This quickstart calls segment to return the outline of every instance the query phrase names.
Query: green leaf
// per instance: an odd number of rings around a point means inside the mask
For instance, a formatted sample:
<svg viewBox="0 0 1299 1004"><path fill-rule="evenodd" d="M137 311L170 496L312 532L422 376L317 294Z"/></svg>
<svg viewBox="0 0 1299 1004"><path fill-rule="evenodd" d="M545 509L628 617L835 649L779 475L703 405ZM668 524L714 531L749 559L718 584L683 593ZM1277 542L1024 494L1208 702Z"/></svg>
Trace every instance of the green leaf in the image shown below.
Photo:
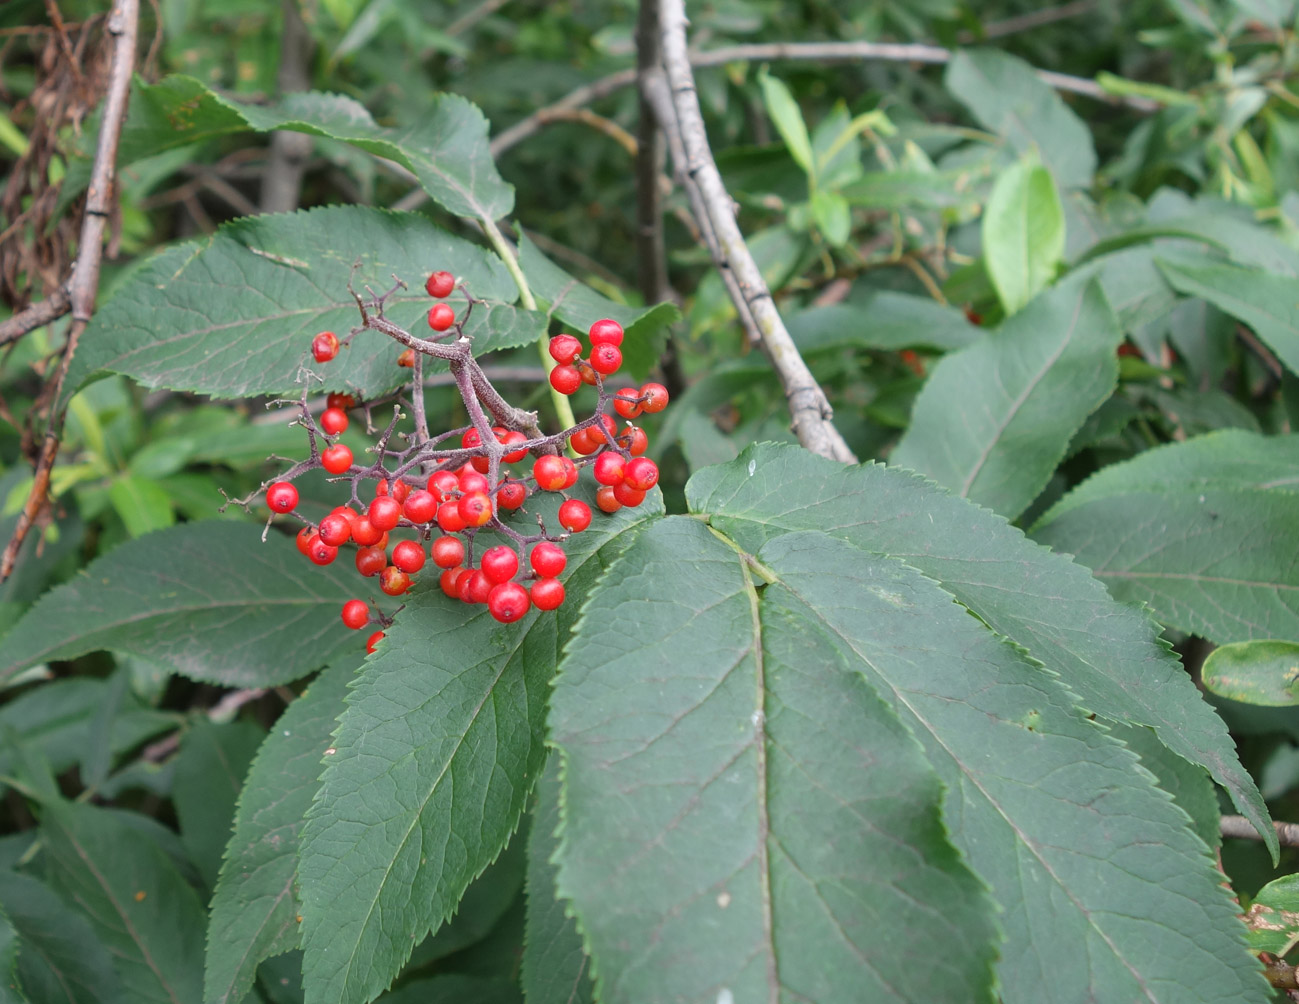
<svg viewBox="0 0 1299 1004"><path fill-rule="evenodd" d="M783 139L791 155L808 176L810 188L815 192L817 181L816 166L810 137L800 109L788 87L780 80L771 76L764 69L758 77L767 110Z"/></svg>
<svg viewBox="0 0 1299 1004"><path fill-rule="evenodd" d="M993 634L938 586L897 561L862 556L852 562L822 533L800 533L769 540L756 557L780 579L765 591L764 604L774 590L807 632L809 623L829 637L832 650L864 674L920 740L947 793L944 815L954 841L976 873L991 885L1007 938L998 972L1002 1002L1147 1000L1168 1002L1268 1000L1256 963L1245 951L1233 900L1204 844L1189 830L1187 817L1153 783L1133 755L1091 722L1059 680ZM1051 966L1057 979L1044 980L1043 966Z"/></svg>
<svg viewBox="0 0 1299 1004"><path fill-rule="evenodd" d="M18 932L4 911L3 899L0 899L0 1001L4 1004L26 1004L27 999L24 995L17 971L20 945Z"/></svg>
<svg viewBox="0 0 1299 1004"><path fill-rule="evenodd" d="M1252 779L1240 764L1225 725L1204 701L1145 613L1114 601L1086 569L1035 544L1001 519L899 470L875 465L856 467L836 464L792 446L764 444L747 448L734 463L697 473L687 485L687 500L692 512L709 514L710 523L753 553L768 539L792 530L821 530L871 552L895 556L935 580L999 634L1009 638L1065 681L1081 705L1105 719L1153 728L1162 743L1187 760L1205 767L1276 851L1275 832Z"/></svg>
<svg viewBox="0 0 1299 1004"><path fill-rule="evenodd" d="M208 1004L239 1004L250 989L258 962L298 947L300 905L295 886L299 837L318 785L321 762L359 657L345 658L323 671L280 717L259 750L241 794L235 817L235 830L228 843L211 907L211 923L208 931L204 1001Z"/></svg>
<svg viewBox="0 0 1299 1004"><path fill-rule="evenodd" d="M183 843L209 889L215 887L222 862L222 853L229 838L237 800L248 768L265 734L264 730L246 719L217 725L205 718L199 720L184 736L174 764L173 798Z"/></svg>
<svg viewBox="0 0 1299 1004"><path fill-rule="evenodd" d="M942 792L914 739L862 679L857 660L842 655L776 582L760 593L743 555L697 520L673 516L644 531L594 591L563 662L552 700L551 731L564 759L558 891L572 901L595 962L596 996L604 1002L751 1000L989 1000L995 928L987 895L948 845L938 815ZM897 940L894 932L920 927L945 950L935 954ZM839 563L853 552L844 543L823 538Z"/></svg>
<svg viewBox="0 0 1299 1004"><path fill-rule="evenodd" d="M202 941L206 916L197 896L161 850L113 812L79 803L52 803L44 806L41 833L48 856L50 882L68 899L78 903L113 956L125 990L125 999L135 1004L187 1004L201 999Z"/></svg>
<svg viewBox="0 0 1299 1004"><path fill-rule="evenodd" d="M1051 174L1034 160L1022 160L1002 173L993 188L981 221L983 249L987 270L1006 314L1015 314L1051 283L1062 260L1065 246L1065 222L1063 208Z"/></svg>
<svg viewBox="0 0 1299 1004"><path fill-rule="evenodd" d="M1071 280L1036 298L1029 306L969 347L941 359L917 398L910 426L889 458L893 465L912 468L1011 519L1023 511L1045 485L1087 417L1109 397L1117 383L1118 369L1115 351L1123 336L1099 286Z"/></svg>
<svg viewBox="0 0 1299 1004"><path fill-rule="evenodd" d="M1176 803L1190 817L1194 831L1215 854L1222 842L1220 828L1222 813L1217 792L1212 781L1204 769L1178 756L1162 744L1151 729L1141 726L1129 726L1111 722L1108 726L1112 735L1140 756L1142 765L1153 774L1159 787L1173 796Z"/></svg>
<svg viewBox="0 0 1299 1004"><path fill-rule="evenodd" d="M109 953L96 935L84 913L71 908L46 886L35 879L12 871L0 870L0 901L21 939L17 973L27 1000L44 1004L129 1004Z"/></svg>
<svg viewBox="0 0 1299 1004"><path fill-rule="evenodd" d="M827 241L835 247L842 247L847 241L851 232L851 213L847 202L839 193L819 190L812 195L810 203L817 226Z"/></svg>
<svg viewBox="0 0 1299 1004"><path fill-rule="evenodd" d="M1090 131L1082 120L1065 104L1054 90L1039 79L1031 66L1014 56L995 50L962 50L954 54L944 74L944 86L986 128L1001 135L1020 155L1035 150L1061 190L1090 186L1096 166L1096 157Z"/></svg>
<svg viewBox="0 0 1299 1004"><path fill-rule="evenodd" d="M1299 940L1299 875L1290 874L1270 882L1260 890L1245 915L1251 951L1272 953L1283 957Z"/></svg>
<svg viewBox="0 0 1299 1004"><path fill-rule="evenodd" d="M853 205L893 211L938 210L954 209L964 212L973 210L981 200L981 194L973 188L992 175L992 165L990 161L973 167L927 172L912 170L877 171L867 172L859 179L842 187L839 193Z"/></svg>
<svg viewBox="0 0 1299 1004"><path fill-rule="evenodd" d="M1191 267L1160 260L1159 266L1168 281L1180 292L1203 299L1250 326L1292 372L1299 373L1299 299L1294 278L1226 265Z"/></svg>
<svg viewBox="0 0 1299 1004"><path fill-rule="evenodd" d="M499 219L513 209L513 188L502 180L489 153L487 120L473 104L457 95L437 94L422 106L417 125L396 130L379 127L362 104L346 96L316 92L292 94L271 105L244 105L219 96L196 79L174 74L154 85L136 84L120 144L119 163L124 165L174 147L237 131L286 129L344 141L376 155L394 160L414 172L427 192L446 210L463 217Z"/></svg>
<svg viewBox="0 0 1299 1004"><path fill-rule="evenodd" d="M961 310L940 304L931 298L881 290L861 304L838 304L811 308L791 314L787 319L787 326L801 353L825 351L846 346L884 351L896 351L906 348L931 348L946 352L964 348L977 340L982 333L980 328L970 323Z"/></svg>
<svg viewBox="0 0 1299 1004"><path fill-rule="evenodd" d="M1205 661L1202 671L1203 683L1211 692L1247 704L1278 707L1299 705L1299 644L1286 641L1250 641L1228 644L1216 648Z"/></svg>
<svg viewBox="0 0 1299 1004"><path fill-rule="evenodd" d="M414 981L379 997L379 1004L471 1004L517 1004L520 999L517 985L509 980L448 973L430 978Z"/></svg>
<svg viewBox="0 0 1299 1004"><path fill-rule="evenodd" d="M557 868L552 860L557 846L556 832L560 818L560 755L554 754L548 758L545 771L537 786L537 804L527 847L527 917L521 981L528 1004L590 1004L593 1000L589 963L574 919L567 915L567 903L559 897L556 885Z"/></svg>
<svg viewBox="0 0 1299 1004"><path fill-rule="evenodd" d="M245 522L206 521L177 526L124 544L90 564L77 578L48 592L6 636L0 659L0 683L32 665L109 648L158 661L193 679L230 686L264 686L291 681L316 669L341 647L356 640L336 615L341 603L355 594L355 573L348 561L321 568L308 564L288 537L274 533L262 544L257 528Z"/></svg>
<svg viewBox="0 0 1299 1004"><path fill-rule="evenodd" d="M123 475L113 480L109 490L109 499L132 537L139 537L150 532L168 527L176 522L169 495L155 480L135 475Z"/></svg>
<svg viewBox="0 0 1299 1004"><path fill-rule="evenodd" d="M395 364L402 346L377 331L363 331L330 364L311 364L310 340L321 329L345 334L360 321L356 305L346 289L355 261L362 262L353 279L356 290L390 288L394 273L411 287L389 300L388 319L419 335L429 303L422 281L431 268L444 263L462 277L475 297L491 302L475 307L465 328L479 353L532 343L545 332L545 316L511 306L518 291L497 257L439 228L417 214L399 214L361 207L337 207L236 220L202 241L166 249L134 272L95 316L81 340L67 379L70 394L95 372L123 373L145 386L200 392L222 397L301 393L301 371L309 365L322 379L319 390L352 391L371 398L398 385L402 372Z"/></svg>
<svg viewBox="0 0 1299 1004"><path fill-rule="evenodd" d="M1123 601L1148 603L1162 622L1200 635L1218 644L1256 639L1299 638L1299 573L1285 544L1299 523L1299 495L1292 490L1251 487L1250 481L1291 480L1295 475L1293 442L1280 447L1272 461L1263 453L1274 440L1237 430L1164 446L1107 468L1061 500L1033 527L1034 538L1056 550L1070 552ZM1231 449L1239 449L1239 459L1215 470L1219 460Z"/></svg>
<svg viewBox="0 0 1299 1004"><path fill-rule="evenodd" d="M542 767L545 704L551 673L578 606L613 545L662 507L658 495L649 504L602 518L568 542L567 603L556 614L533 612L513 625L498 625L483 607L469 608L445 597L432 581L414 592L374 656L367 660L348 697L303 836L298 870L302 901L305 987L308 1003L370 1000L389 984L416 943L450 917L466 886L496 857L517 825L528 794ZM528 506L553 524L557 499L544 496Z"/></svg>

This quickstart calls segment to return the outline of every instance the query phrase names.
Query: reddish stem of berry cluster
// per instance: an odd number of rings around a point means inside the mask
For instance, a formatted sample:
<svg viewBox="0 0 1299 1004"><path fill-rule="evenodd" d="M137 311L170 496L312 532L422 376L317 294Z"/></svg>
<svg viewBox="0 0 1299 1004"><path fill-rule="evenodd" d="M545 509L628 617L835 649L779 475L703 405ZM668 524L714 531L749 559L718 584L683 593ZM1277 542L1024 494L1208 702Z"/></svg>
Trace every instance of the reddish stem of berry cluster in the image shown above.
<svg viewBox="0 0 1299 1004"><path fill-rule="evenodd" d="M533 607L550 611L564 603L565 589L559 578L567 562L561 543L590 525L593 513L584 501L566 496L586 467L598 482L597 504L605 513L640 504L659 479L657 465L646 456L647 436L629 420L667 407L668 391L658 382L613 392L603 382L622 365L623 327L605 318L590 326L587 356L578 337L561 333L550 340L549 351L558 363L550 377L551 386L567 395L588 384L597 390L597 404L590 417L555 435L541 434L535 413L516 410L499 395L475 360L464 326L477 302L449 271L430 274L424 289L440 301L459 288L466 301L460 317L448 302L435 303L426 316L434 336L421 339L384 318L384 305L404 284L399 279L391 290L365 301L348 283L362 320L341 342L331 331L313 337L310 354L320 363L330 362L361 332L375 329L403 345L395 365L411 368L410 405L416 429L398 449L393 438L403 413L400 402L373 447L374 461L359 465L349 447L335 440L351 425L348 412L359 405L352 395L332 393L318 421L311 414L305 394L297 403L310 454L265 489L267 507L275 514L291 514L303 522L297 546L314 564L330 564L345 545L356 545L355 564L360 575L378 578L380 590L391 597L404 594L431 558L444 593L467 603L485 603L493 617L504 623L518 621ZM448 362L471 424L431 436L424 411L421 365L424 355ZM317 467L350 483L350 500L313 525L297 512L298 493L291 481ZM536 533L524 533L504 520L538 490L563 494L556 519L565 532L550 534L539 516ZM343 604L342 622L356 630L376 622L382 627L367 638L367 651L373 651L392 621L358 598ZM475 537L481 529L491 529L511 542L487 548L474 564ZM373 480L373 498L363 502L360 485ZM533 458L530 471L518 474L507 468ZM622 430L607 412L611 406L628 423ZM579 457L575 461L561 453L565 444ZM407 539L390 540L390 534L410 531Z"/></svg>

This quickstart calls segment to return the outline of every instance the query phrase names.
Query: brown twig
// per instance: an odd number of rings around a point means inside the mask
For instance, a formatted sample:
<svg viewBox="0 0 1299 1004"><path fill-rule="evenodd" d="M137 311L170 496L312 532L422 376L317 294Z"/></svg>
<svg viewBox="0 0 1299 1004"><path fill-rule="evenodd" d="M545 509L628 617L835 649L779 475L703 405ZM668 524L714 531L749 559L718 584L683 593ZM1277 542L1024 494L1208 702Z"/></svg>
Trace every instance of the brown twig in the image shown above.
<svg viewBox="0 0 1299 1004"><path fill-rule="evenodd" d="M784 388L796 437L803 446L818 455L853 463L856 458L832 423L832 411L828 399L803 360L781 318L762 273L748 249L736 221L734 203L725 188L709 146L687 50L684 0L661 0L663 72L645 75L643 91L669 141L679 183L685 188L700 228L710 234L709 249L750 339L761 342Z"/></svg>
<svg viewBox="0 0 1299 1004"><path fill-rule="evenodd" d="M36 329L53 322L66 314L70 308L70 300L65 289L60 288L55 290L44 300L31 304L19 313L0 323L0 346L16 340Z"/></svg>
<svg viewBox="0 0 1299 1004"><path fill-rule="evenodd" d="M664 139L651 106L642 93L638 102L636 171L637 185L637 224L636 237L638 286L645 304L657 303L671 296L667 279L665 243L662 222L662 193L659 182L666 156ZM636 32L637 72L640 78L655 71L661 63L659 0L640 0Z"/></svg>
<svg viewBox="0 0 1299 1004"><path fill-rule="evenodd" d="M271 134L268 161L261 187L261 211L267 213L290 212L298 208L306 165L313 148L312 138L304 133L287 130L277 130ZM311 84L308 68L312 39L302 20L295 0L284 0L282 6L284 22L280 40L281 47L280 62L277 74L277 89L280 95L308 90Z"/></svg>
<svg viewBox="0 0 1299 1004"><path fill-rule="evenodd" d="M1220 821L1220 834L1226 838L1262 840L1262 837L1252 823L1243 816L1235 815L1223 815ZM1283 846L1299 847L1299 824L1293 823L1274 821L1273 825L1276 831L1279 843Z"/></svg>
<svg viewBox="0 0 1299 1004"><path fill-rule="evenodd" d="M37 517L46 506L50 475L59 448L63 414L58 406L64 380L81 335L92 316L97 295L106 226L114 210L117 151L126 111L136 53L139 0L115 0L105 28L113 40L111 62L100 131L86 197L86 205L78 246L78 255L66 288L72 316L60 362L50 385L51 414L38 457L32 488L19 516L12 536L0 558L0 582L12 573L19 551Z"/></svg>
<svg viewBox="0 0 1299 1004"><path fill-rule="evenodd" d="M1095 0L1076 0L1056 7L1039 9L985 25L981 32L964 31L958 34L957 39L959 43L964 45L1004 37L1080 16L1093 10L1096 5Z"/></svg>

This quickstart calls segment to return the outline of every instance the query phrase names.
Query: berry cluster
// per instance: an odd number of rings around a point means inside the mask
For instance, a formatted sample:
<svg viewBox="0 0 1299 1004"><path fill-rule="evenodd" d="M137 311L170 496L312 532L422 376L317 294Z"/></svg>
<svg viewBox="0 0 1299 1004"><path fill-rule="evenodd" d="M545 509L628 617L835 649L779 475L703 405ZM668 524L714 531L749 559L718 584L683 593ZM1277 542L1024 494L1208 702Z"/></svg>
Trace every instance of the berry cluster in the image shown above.
<svg viewBox="0 0 1299 1004"><path fill-rule="evenodd" d="M440 302L459 287L466 301L460 317L449 302L434 303L426 318L434 336L420 339L383 318L384 305L404 284L367 301L353 291L363 322L344 339L325 331L312 338L311 355L319 363L329 363L363 330L379 330L404 346L396 365L412 369L410 384L371 450L374 462L359 465L350 448L336 440L352 423L349 413L362 406L352 394L330 393L320 417L313 416L305 394L297 403L311 453L264 490L271 514L292 514L304 523L296 538L299 550L317 566L333 563L344 546L355 545L354 565L362 576L375 577L386 596L402 596L430 560L444 594L469 604L480 603L502 624L517 621L533 607L553 611L565 601L565 589L560 577L568 561L562 543L592 524L591 507L567 494L588 466L599 486L595 501L604 513L640 504L659 479L658 467L645 454L649 439L631 420L666 408L669 393L660 383L610 390L604 382L621 367L623 328L608 318L591 325L587 355L579 338L563 333L550 339L549 352L557 363L549 377L553 389L569 395L585 384L595 388L598 402L590 417L555 435L541 433L535 413L516 410L501 399L475 360L464 327L476 302L450 272L438 271L427 279L425 290ZM435 435L429 433L423 405L422 360L426 356L448 361L471 424ZM352 497L314 525L296 511L300 497L292 479L317 467L350 484ZM535 532L524 533L514 524L531 496L539 492L560 493L557 520L562 532L550 533L538 514ZM352 629L378 624L366 643L372 652L392 619L359 598L342 607L342 621ZM482 530L490 530L507 541L474 552ZM414 418L414 432L396 433L407 403ZM370 403L364 405L367 431L373 432ZM363 501L361 487L373 481L370 497ZM626 422L622 428L608 412L610 406Z"/></svg>

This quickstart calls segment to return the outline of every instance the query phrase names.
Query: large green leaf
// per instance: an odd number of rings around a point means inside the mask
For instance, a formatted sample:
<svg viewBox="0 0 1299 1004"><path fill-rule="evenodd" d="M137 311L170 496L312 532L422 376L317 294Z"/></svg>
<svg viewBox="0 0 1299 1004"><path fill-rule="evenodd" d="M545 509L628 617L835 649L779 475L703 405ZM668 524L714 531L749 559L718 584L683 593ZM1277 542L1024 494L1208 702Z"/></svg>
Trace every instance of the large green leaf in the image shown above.
<svg viewBox="0 0 1299 1004"><path fill-rule="evenodd" d="M17 971L26 999L38 1004L129 1004L109 953L96 935L84 913L69 906L45 885L31 877L10 871L0 871L0 903L18 933L21 942Z"/></svg>
<svg viewBox="0 0 1299 1004"><path fill-rule="evenodd" d="M302 902L306 1002L370 1001L389 984L416 943L450 916L466 886L496 857L515 828L544 759L544 714L550 677L580 601L620 538L662 508L657 492L652 503L605 517L568 541L567 604L556 613L533 612L513 625L498 625L483 607L470 608L441 594L433 580L414 592L374 656L368 659L348 696L302 839L299 874ZM555 498L544 495L528 505L554 525Z"/></svg>
<svg viewBox="0 0 1299 1004"><path fill-rule="evenodd" d="M1296 437L1269 439L1239 429L1160 447L1104 469L1051 509L1033 529L1035 539L1056 549L1075 555L1121 600L1147 602L1163 622L1201 635L1219 644L1267 638L1299 638L1299 574L1289 542L1299 521L1299 495L1294 492Z"/></svg>
<svg viewBox="0 0 1299 1004"><path fill-rule="evenodd" d="M1039 79L1031 66L1014 56L995 50L968 50L955 53L945 71L944 84L953 97L965 105L983 126L1003 136L1015 150L1022 154L1035 150L1062 190L1089 186L1097 164L1091 134L1085 123L1064 103L1055 91Z"/></svg>
<svg viewBox="0 0 1299 1004"><path fill-rule="evenodd" d="M889 291L878 291L861 304L838 304L811 308L791 314L787 320L789 331L801 353L806 354L848 346L856 348L895 351L906 348L932 348L944 351L953 351L970 345L981 336L981 329L971 323L959 309L940 304L930 298Z"/></svg>
<svg viewBox="0 0 1299 1004"><path fill-rule="evenodd" d="M273 533L264 544L256 527L246 522L206 521L186 524L127 542L90 564L80 576L46 594L7 635L0 656L0 683L29 666L56 659L68 659L101 649L113 649L148 658L195 679L232 686L263 686L286 682L315 670L342 646L358 643L337 617L341 603L355 594L357 577L347 560L322 568L309 564L288 537Z"/></svg>
<svg viewBox="0 0 1299 1004"><path fill-rule="evenodd" d="M1058 674L1084 707L1104 718L1153 728L1166 747L1207 769L1276 850L1275 833L1253 780L1240 764L1225 725L1204 701L1145 613L1114 601L1085 569L1036 545L999 518L901 471L875 465L856 467L839 465L792 446L764 444L746 449L734 463L697 473L686 486L691 511L710 514L711 523L754 553L770 538L791 530L821 530L873 552L897 557L937 581L998 633L1026 648L1030 655Z"/></svg>
<svg viewBox="0 0 1299 1004"><path fill-rule="evenodd" d="M173 801L178 819L182 841L209 890L215 887L222 862L222 854L229 838L237 800L248 768L265 734L264 730L252 721L241 719L222 724L200 719L185 735L174 763Z"/></svg>
<svg viewBox="0 0 1299 1004"><path fill-rule="evenodd" d="M86 804L54 803L44 805L41 832L49 859L50 881L65 897L78 905L114 957L125 991L125 999L133 1004L190 1004L201 999L204 911L194 890L186 883L164 852L115 813Z"/></svg>
<svg viewBox="0 0 1299 1004"><path fill-rule="evenodd" d="M295 883L299 836L317 788L321 762L359 657L350 657L326 669L282 715L264 741L250 770L235 816L235 830L227 846L219 880L212 901L208 935L204 1002L208 1004L240 1004L251 986L259 962L299 946L299 904Z"/></svg>
<svg viewBox="0 0 1299 1004"><path fill-rule="evenodd" d="M563 757L564 787L558 887L576 909L595 962L597 996L602 1002L715 1001L725 992L738 1000L990 1001L995 925L985 891L950 848L939 819L940 788L913 737L859 675L863 667L843 656L802 612L792 610L753 572L743 555L694 518L672 517L643 532L595 591L566 654L552 699L551 730ZM922 930L941 953L896 937L897 930ZM825 538L843 560L850 546Z"/></svg>
<svg viewBox="0 0 1299 1004"><path fill-rule="evenodd" d="M548 758L545 771L537 786L537 804L530 832L527 853L527 912L521 981L528 1004L590 1004L593 999L589 963L574 919L567 915L567 904L558 894L556 883L557 868L552 860L557 845L556 832L560 818L560 757L556 753Z"/></svg>
<svg viewBox="0 0 1299 1004"><path fill-rule="evenodd" d="M1299 643L1284 641L1249 641L1220 646L1210 653L1202 668L1202 677L1205 687L1212 692L1242 703L1266 706L1294 706L1299 704Z"/></svg>
<svg viewBox="0 0 1299 1004"><path fill-rule="evenodd" d="M989 276L1007 315L1018 311L1051 283L1062 260L1065 244L1065 222L1063 209L1051 173L1031 158L1019 162L1003 172L992 189L981 220L984 259Z"/></svg>
<svg viewBox="0 0 1299 1004"><path fill-rule="evenodd" d="M397 386L407 372L396 365L402 346L377 331L363 331L329 364L312 363L309 342L320 330L333 330L343 337L359 322L358 308L346 289L355 262L361 262L353 280L357 291L390 289L395 274L410 286L389 301L388 318L418 335L429 332L422 317L431 304L422 283L431 269L445 267L464 279L473 296L490 302L475 307L465 328L479 352L528 344L544 334L545 316L512 306L518 292L499 258L435 226L424 217L360 207L334 207L290 214L255 217L230 222L202 241L166 249L134 272L95 316L82 339L67 378L69 393L96 371L120 372L147 386L199 392L221 397L300 393L303 368L309 368L324 380L312 389L359 392L368 398Z"/></svg>
<svg viewBox="0 0 1299 1004"><path fill-rule="evenodd" d="M1115 351L1123 335L1098 285L1071 280L1036 298L1029 306L967 348L942 358L917 398L910 426L889 459L893 464L914 469L1011 519L1020 514L1044 487L1085 419L1111 395L1118 379Z"/></svg>
<svg viewBox="0 0 1299 1004"><path fill-rule="evenodd" d="M447 210L464 217L499 219L513 209L513 188L502 180L490 156L487 120L474 105L457 95L435 94L422 104L418 122L413 127L393 129L378 126L363 105L346 96L316 92L292 94L271 105L244 105L216 94L194 78L174 74L153 85L139 83L134 90L120 145L119 162L125 164L204 139L238 131L286 129L339 140L397 162L414 172L429 195Z"/></svg>
<svg viewBox="0 0 1299 1004"><path fill-rule="evenodd" d="M800 109L791 91L783 81L771 76L763 69L758 76L766 108L792 157L809 177L809 186L815 189L817 181L816 165L810 137Z"/></svg>
<svg viewBox="0 0 1299 1004"><path fill-rule="evenodd" d="M1168 281L1180 292L1201 298L1250 326L1292 372L1299 373L1299 298L1296 294L1296 278L1226 265L1192 267L1160 260L1159 265Z"/></svg>

